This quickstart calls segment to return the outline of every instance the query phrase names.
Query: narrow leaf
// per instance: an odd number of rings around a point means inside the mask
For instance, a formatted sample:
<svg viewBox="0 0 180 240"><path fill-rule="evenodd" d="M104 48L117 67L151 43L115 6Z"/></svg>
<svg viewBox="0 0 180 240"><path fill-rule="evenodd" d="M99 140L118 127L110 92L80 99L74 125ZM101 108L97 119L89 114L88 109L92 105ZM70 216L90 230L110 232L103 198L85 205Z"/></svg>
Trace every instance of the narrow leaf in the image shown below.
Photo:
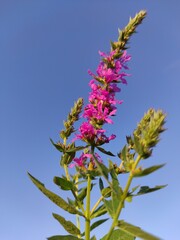
<svg viewBox="0 0 180 240"><path fill-rule="evenodd" d="M142 186L138 192L138 193L133 196L137 196L140 195L145 194L159 190L167 186L168 185L159 185L161 186L156 186L153 188L151 188L147 186Z"/></svg>
<svg viewBox="0 0 180 240"><path fill-rule="evenodd" d="M57 144L53 142L54 141L50 138L51 143L53 144L55 148L61 152L64 152L64 145L60 143L57 143Z"/></svg>
<svg viewBox="0 0 180 240"><path fill-rule="evenodd" d="M99 187L101 191L104 189L104 185L102 180L103 179L99 178Z"/></svg>
<svg viewBox="0 0 180 240"><path fill-rule="evenodd" d="M97 149L101 152L107 155L111 156L115 156L112 152L108 151L107 151L103 148L98 146Z"/></svg>
<svg viewBox="0 0 180 240"><path fill-rule="evenodd" d="M92 213L91 218L92 219L103 215L107 213L107 211L105 205L104 204L100 206Z"/></svg>
<svg viewBox="0 0 180 240"><path fill-rule="evenodd" d="M66 190L75 190L75 187L73 183L64 178L58 177L55 176L53 180L55 184L59 186L61 189Z"/></svg>
<svg viewBox="0 0 180 240"><path fill-rule="evenodd" d="M81 192L79 193L77 197L79 201L83 201L86 196L87 192L87 187L83 187L85 188L82 188ZM92 189L92 186L91 187Z"/></svg>
<svg viewBox="0 0 180 240"><path fill-rule="evenodd" d="M116 174L114 169L113 164L110 160L109 162L110 174L111 174L112 180L112 189L113 187L112 194L112 203L114 215L117 211L118 205L119 207L119 202L120 202L123 191L120 186L117 176L117 174Z"/></svg>
<svg viewBox="0 0 180 240"><path fill-rule="evenodd" d="M70 221L68 221L63 217L57 214L53 213L53 217L61 224L68 233L76 235L80 234L80 230Z"/></svg>
<svg viewBox="0 0 180 240"><path fill-rule="evenodd" d="M90 145L85 145L87 146L81 146L73 148L66 150L67 153L74 152L76 152L84 149L88 147Z"/></svg>
<svg viewBox="0 0 180 240"><path fill-rule="evenodd" d="M118 226L120 229L126 233L128 233L133 236L136 237L138 237L145 240L159 240L161 239L157 237L147 232L146 232L139 227L133 225L126 222L122 220L120 221L118 221Z"/></svg>
<svg viewBox="0 0 180 240"><path fill-rule="evenodd" d="M107 211L112 218L114 218L114 213L113 209L114 211L113 207L112 200L105 200L104 198L103 202L104 201L105 206L107 210Z"/></svg>
<svg viewBox="0 0 180 240"><path fill-rule="evenodd" d="M95 222L91 225L90 230L91 231L100 225L107 221L109 218L105 218L107 219L102 219Z"/></svg>
<svg viewBox="0 0 180 240"><path fill-rule="evenodd" d="M109 184L108 175L109 171L107 167L103 164L99 162L95 155L93 154L94 159L97 167L100 172L108 182Z"/></svg>
<svg viewBox="0 0 180 240"><path fill-rule="evenodd" d="M155 165L145 169L136 174L132 175L135 177L140 177L145 176L151 173L152 173L157 170L163 167L165 164L160 164L162 165Z"/></svg>
<svg viewBox="0 0 180 240"><path fill-rule="evenodd" d="M111 196L112 189L109 187L105 187L107 188L102 189L101 193L104 198L107 198Z"/></svg>
<svg viewBox="0 0 180 240"><path fill-rule="evenodd" d="M125 145L122 150L118 155L121 160L125 163L127 162L127 146Z"/></svg>
<svg viewBox="0 0 180 240"><path fill-rule="evenodd" d="M66 201L56 194L45 188L45 185L38 180L30 174L28 173L29 176L32 181L41 192L46 196L53 202L58 206L68 212L72 214L77 214L83 216L85 216L82 213L72 206L67 203Z"/></svg>

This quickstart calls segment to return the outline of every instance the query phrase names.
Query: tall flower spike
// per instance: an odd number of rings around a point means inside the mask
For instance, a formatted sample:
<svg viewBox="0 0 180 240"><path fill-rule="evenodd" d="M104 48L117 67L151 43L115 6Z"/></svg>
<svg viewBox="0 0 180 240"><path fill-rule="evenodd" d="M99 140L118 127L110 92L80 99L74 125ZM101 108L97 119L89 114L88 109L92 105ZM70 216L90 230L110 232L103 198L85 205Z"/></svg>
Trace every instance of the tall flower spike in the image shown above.
<svg viewBox="0 0 180 240"><path fill-rule="evenodd" d="M122 70L125 69L129 69L126 65L131 58L126 51L117 59L114 58L115 51L114 51L107 54L100 52L100 56L104 56L103 61L100 62L97 68L96 74L93 74L90 70L89 73L93 78L90 82L91 91L89 97L89 104L86 105L82 117L86 118L87 122L83 122L80 127L79 130L80 133L76 135L76 139L80 139L92 145L97 146L107 143L115 138L115 135L113 134L109 137L105 135L105 131L102 126L106 123L111 124L113 123L111 117L115 115L117 110L116 104L120 104L123 102L115 99L115 94L121 90L118 88L117 83L126 83L125 77L129 75Z"/></svg>

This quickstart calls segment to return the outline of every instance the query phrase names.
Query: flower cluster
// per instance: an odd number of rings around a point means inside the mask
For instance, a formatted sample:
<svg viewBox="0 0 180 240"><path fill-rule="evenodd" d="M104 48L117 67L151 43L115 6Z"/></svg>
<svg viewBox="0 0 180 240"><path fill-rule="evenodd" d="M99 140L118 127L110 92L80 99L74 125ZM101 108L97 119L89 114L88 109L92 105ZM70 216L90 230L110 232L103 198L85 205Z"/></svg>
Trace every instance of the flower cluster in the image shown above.
<svg viewBox="0 0 180 240"><path fill-rule="evenodd" d="M87 169L89 167L89 163L87 163L87 159L90 159L91 165L93 169L93 166L95 166L95 164L92 154L86 153L82 153L79 158L75 158L73 159L73 163L72 163L68 166L71 168L75 166L77 166L81 168L82 169ZM95 152L95 156L99 162L102 162L102 160L100 156L96 153Z"/></svg>
<svg viewBox="0 0 180 240"><path fill-rule="evenodd" d="M125 51L121 54L115 50L107 54L99 51L99 53L102 58L98 66L95 74L88 70L89 75L93 77L89 84L91 91L89 95L89 104L86 105L84 110L83 117L86 118L86 121L82 123L79 129L79 134L77 134L75 139L79 139L93 146L99 146L112 140L116 137L113 133L110 137L105 135L106 130L102 128L105 123L112 124L113 122L111 117L115 115L117 110L116 104L120 104L123 102L116 99L115 96L116 92L120 92L120 89L117 85L118 83L127 84L125 77L130 75L122 71L128 69L127 64L131 57ZM82 155L80 158L75 161L77 165L82 165L83 159ZM88 158L86 155L84 158Z"/></svg>

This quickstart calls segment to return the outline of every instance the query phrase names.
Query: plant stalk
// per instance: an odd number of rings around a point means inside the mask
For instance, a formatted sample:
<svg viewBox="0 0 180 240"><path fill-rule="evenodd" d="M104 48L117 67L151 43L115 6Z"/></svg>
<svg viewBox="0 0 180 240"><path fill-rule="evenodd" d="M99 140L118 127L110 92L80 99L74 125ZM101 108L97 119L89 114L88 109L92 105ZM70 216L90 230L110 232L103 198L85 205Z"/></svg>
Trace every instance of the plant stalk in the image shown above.
<svg viewBox="0 0 180 240"><path fill-rule="evenodd" d="M109 240L114 229L117 225L119 216L120 216L122 209L124 205L125 200L127 196L128 192L129 189L133 178L133 173L136 168L138 164L141 159L141 157L142 156L138 155L134 163L133 168L132 168L130 173L125 187L122 195L121 200L117 209L117 211L112 224L108 233L105 239L105 240Z"/></svg>
<svg viewBox="0 0 180 240"><path fill-rule="evenodd" d="M87 190L86 205L86 213L85 228L85 240L90 240L90 199L91 185L91 181L90 174L88 174L87 186Z"/></svg>

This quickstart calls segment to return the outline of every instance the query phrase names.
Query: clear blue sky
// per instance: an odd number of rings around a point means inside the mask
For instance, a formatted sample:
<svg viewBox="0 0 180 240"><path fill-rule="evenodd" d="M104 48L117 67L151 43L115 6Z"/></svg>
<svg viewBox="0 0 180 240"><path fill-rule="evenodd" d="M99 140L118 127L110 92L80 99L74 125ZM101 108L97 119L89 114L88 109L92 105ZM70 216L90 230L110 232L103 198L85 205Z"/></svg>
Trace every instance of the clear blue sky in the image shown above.
<svg viewBox="0 0 180 240"><path fill-rule="evenodd" d="M124 104L119 107L113 130L118 137L111 146L113 152L118 152L125 142L125 136L131 133L144 113L149 107L162 108L167 114L167 130L162 136L162 140L154 151L153 157L144 163L144 167L167 162L166 166L150 176L136 181L141 184L152 186L160 184L168 184L167 188L134 200L132 204L127 204L123 217L127 221L134 224L167 240L180 240L178 231L180 211L179 197L180 163L179 155L180 113L179 107L180 101L180 53L180 32L179 28L180 18L180 4L178 0L168 1L137 0L133 1L111 0L15 0L0 0L0 107L1 111L0 124L0 163L1 167L0 182L0 239L7 240L43 240L52 235L66 233L51 215L52 211L58 213L59 209L37 190L28 178L26 172L28 171L45 183L47 187L58 193L59 191L52 182L53 176L63 174L59 166L59 154L50 143L49 137L57 141L59 132L62 128L62 123L74 102L79 97L83 97L87 101L89 89L88 84L90 78L87 73L87 69L95 70L99 61L98 50L109 51L109 41L117 39L117 29L125 26L131 16L143 8L147 10L148 16L131 40L129 52L132 56L130 67L131 76L128 80L128 86L123 86L121 94L119 98L124 100ZM106 223L98 232L97 237L101 236L110 224Z"/></svg>

